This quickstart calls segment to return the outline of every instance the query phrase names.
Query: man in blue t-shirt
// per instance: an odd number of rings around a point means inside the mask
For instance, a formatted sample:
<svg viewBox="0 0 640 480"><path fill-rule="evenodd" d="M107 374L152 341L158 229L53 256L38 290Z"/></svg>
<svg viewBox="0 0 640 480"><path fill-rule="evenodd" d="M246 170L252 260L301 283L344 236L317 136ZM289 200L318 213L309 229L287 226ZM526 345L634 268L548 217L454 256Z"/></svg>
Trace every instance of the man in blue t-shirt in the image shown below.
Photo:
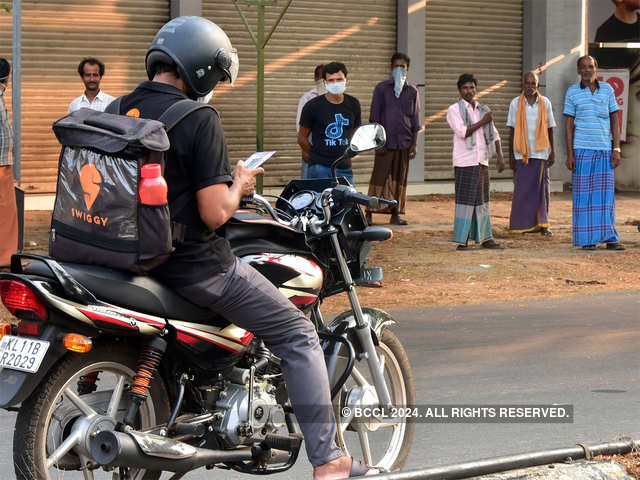
<svg viewBox="0 0 640 480"><path fill-rule="evenodd" d="M608 250L624 250L615 227L615 207L614 170L620 163L620 133L618 113L618 107L613 89L608 83L597 81L597 62L591 55L578 58L577 66L581 81L567 89L563 114L567 117L566 128L567 160L566 165L573 173L573 241L575 246L580 246L586 250L595 250L598 243L605 243Z"/></svg>
<svg viewBox="0 0 640 480"><path fill-rule="evenodd" d="M359 101L354 97L344 93L348 82L346 66L339 62L333 62L324 66L323 77L327 91L326 95L321 95L311 100L304 106L300 119L300 128L298 134L298 143L303 151L303 158L308 155L308 165L307 178L331 178L331 166L344 152L348 146L352 133L361 124L361 110ZM337 164L337 175L346 177L353 186L354 183L350 157ZM309 141L309 134L312 134L313 146Z"/></svg>

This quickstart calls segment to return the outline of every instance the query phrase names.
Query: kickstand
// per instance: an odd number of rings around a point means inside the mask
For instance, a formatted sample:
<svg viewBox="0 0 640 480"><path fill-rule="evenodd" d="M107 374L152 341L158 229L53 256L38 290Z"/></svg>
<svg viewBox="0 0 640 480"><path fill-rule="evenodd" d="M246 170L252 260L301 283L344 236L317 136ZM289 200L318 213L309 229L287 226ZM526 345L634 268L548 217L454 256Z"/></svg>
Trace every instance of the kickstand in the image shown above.
<svg viewBox="0 0 640 480"><path fill-rule="evenodd" d="M183 478L186 474L188 472L180 472L176 473L168 479L171 480L177 480Z"/></svg>

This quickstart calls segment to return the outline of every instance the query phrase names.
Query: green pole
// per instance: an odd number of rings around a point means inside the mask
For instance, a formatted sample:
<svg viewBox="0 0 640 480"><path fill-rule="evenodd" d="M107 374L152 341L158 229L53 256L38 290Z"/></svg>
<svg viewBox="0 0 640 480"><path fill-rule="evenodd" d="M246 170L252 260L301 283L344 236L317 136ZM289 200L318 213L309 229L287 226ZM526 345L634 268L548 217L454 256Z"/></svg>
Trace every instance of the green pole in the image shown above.
<svg viewBox="0 0 640 480"><path fill-rule="evenodd" d="M265 6L270 6L275 4L277 0L246 0L247 5L253 6L257 6L257 12L258 34L256 38L244 14L238 4L238 0L232 0L255 47L257 52L257 107L256 130L256 151L263 151L264 143L264 50L268 42L291 4L294 0L289 0L285 6L281 11L279 16L268 35L265 37ZM258 193L262 193L263 189L263 177L259 176L257 179L256 189Z"/></svg>

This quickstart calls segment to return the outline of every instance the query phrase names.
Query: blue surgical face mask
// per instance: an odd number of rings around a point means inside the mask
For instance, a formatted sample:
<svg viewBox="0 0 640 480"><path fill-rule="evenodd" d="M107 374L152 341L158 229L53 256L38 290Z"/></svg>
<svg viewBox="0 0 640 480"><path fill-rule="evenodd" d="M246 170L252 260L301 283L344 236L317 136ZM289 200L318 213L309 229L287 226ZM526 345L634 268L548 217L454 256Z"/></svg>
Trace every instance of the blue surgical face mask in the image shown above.
<svg viewBox="0 0 640 480"><path fill-rule="evenodd" d="M403 88L405 84L407 75L407 70L403 67L399 66L392 69L392 77L394 81L394 93L397 99L399 97Z"/></svg>
<svg viewBox="0 0 640 480"><path fill-rule="evenodd" d="M340 82L330 83L326 83L326 88L328 92L335 95L339 95L343 93L346 89L346 81L342 81Z"/></svg>

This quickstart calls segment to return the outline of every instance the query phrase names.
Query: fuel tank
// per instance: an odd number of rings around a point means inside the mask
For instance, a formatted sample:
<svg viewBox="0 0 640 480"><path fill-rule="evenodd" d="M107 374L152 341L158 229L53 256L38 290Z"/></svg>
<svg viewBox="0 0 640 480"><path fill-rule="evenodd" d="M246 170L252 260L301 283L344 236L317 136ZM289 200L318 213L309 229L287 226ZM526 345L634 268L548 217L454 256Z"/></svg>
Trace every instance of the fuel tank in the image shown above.
<svg viewBox="0 0 640 480"><path fill-rule="evenodd" d="M241 260L251 265L279 289L281 293L300 309L306 312L317 300L323 284L323 272L321 268L316 262L301 255L272 253L259 253L241 256Z"/></svg>

